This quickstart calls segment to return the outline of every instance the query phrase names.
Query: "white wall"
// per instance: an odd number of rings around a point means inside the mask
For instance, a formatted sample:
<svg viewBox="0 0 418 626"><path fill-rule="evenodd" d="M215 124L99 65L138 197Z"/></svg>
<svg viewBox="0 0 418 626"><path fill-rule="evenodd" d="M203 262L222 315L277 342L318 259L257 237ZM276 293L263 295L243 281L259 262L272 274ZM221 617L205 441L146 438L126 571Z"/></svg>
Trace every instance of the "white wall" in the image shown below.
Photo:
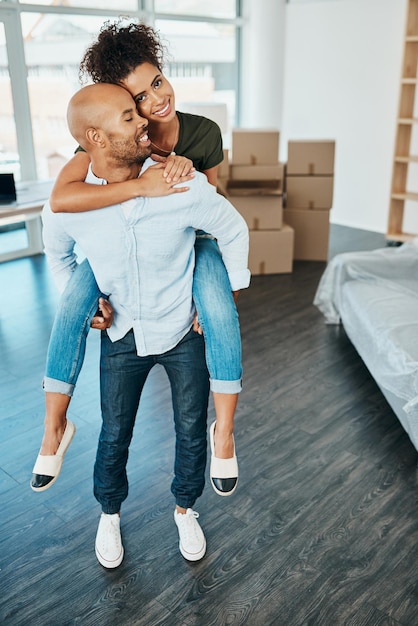
<svg viewBox="0 0 418 626"><path fill-rule="evenodd" d="M311 0L307 2L292 2L286 5L286 17L282 117L277 123L281 131L281 159L286 160L287 139L300 139L331 138L336 140L336 158L334 204L331 214L331 222L385 233L388 213L397 110L398 104L406 10L406 0ZM276 76L279 82L282 76L279 71ZM273 40L272 49L278 45Z"/></svg>
<svg viewBox="0 0 418 626"><path fill-rule="evenodd" d="M243 14L246 24L243 28L242 55L241 95L241 115L240 126L248 128L280 128L282 113L282 100L284 63L286 7L286 0L243 0Z"/></svg>

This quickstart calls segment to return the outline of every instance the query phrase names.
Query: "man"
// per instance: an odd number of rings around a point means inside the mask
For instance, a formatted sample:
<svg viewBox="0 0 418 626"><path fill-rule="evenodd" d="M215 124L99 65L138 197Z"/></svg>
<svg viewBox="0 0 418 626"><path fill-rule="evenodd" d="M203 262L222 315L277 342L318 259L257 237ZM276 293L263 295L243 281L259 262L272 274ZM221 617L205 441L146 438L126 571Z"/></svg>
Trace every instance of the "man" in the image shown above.
<svg viewBox="0 0 418 626"><path fill-rule="evenodd" d="M102 335L101 356L101 386L102 424L94 471L94 495L103 508L96 538L96 554L100 563L107 568L117 567L122 561L124 552L120 532L120 508L128 493L126 466L133 428L142 390L149 372L156 363L163 365L169 378L172 392L176 438L174 477L171 489L176 501L174 516L178 530L180 551L185 558L192 561L202 558L206 550L205 538L192 507L203 491L206 460L206 424L209 387L202 336L192 330L195 311L192 299L195 229L203 229L217 237L233 291L249 285L248 257L248 229L243 219L226 199L219 195L202 174L196 173L187 192L161 198L140 198L115 206L85 213L53 214L47 204L44 211L44 243L51 267L58 283L67 281L77 262L74 247L76 242L88 259L101 292L109 294L114 310L114 324ZM137 115L134 101L126 90L116 85L100 83L83 88L72 97L68 109L68 123L72 135L90 156L91 165L86 182L103 184L135 178L153 164L146 120Z"/></svg>

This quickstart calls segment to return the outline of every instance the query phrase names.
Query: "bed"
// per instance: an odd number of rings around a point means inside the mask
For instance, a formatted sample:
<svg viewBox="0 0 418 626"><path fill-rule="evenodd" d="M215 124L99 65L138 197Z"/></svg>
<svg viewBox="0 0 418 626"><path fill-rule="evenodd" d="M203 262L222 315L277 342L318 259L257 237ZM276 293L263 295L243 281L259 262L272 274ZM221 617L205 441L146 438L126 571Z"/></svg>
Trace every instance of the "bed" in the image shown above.
<svg viewBox="0 0 418 626"><path fill-rule="evenodd" d="M389 247L367 252L353 252L336 255L328 264L322 276L315 295L314 304L323 314L328 324L343 324L345 331L400 421L414 446L418 451L418 238L399 247Z"/></svg>

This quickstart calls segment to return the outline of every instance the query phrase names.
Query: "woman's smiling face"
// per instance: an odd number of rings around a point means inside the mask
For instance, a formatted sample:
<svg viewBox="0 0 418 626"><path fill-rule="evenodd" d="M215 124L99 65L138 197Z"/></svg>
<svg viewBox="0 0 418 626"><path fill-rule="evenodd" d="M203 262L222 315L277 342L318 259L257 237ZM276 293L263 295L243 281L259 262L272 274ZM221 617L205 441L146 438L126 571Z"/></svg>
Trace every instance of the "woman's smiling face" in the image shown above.
<svg viewBox="0 0 418 626"><path fill-rule="evenodd" d="M138 113L152 123L162 123L172 121L176 114L175 109L175 98L172 86L159 69L150 63L143 63L127 76L121 83L131 94L137 106Z"/></svg>

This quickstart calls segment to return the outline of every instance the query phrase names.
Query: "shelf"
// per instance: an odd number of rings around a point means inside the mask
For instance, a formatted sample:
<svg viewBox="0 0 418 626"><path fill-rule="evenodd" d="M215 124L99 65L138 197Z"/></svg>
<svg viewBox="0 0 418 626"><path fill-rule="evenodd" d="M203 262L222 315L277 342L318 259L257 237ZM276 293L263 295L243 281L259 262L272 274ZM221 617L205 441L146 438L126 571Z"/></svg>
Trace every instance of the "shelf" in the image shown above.
<svg viewBox="0 0 418 626"><path fill-rule="evenodd" d="M408 191L407 187L416 188L416 183L410 182L412 173L416 179L416 172L412 169L412 164L418 164L418 154L411 154L411 149L414 153L416 126L418 122L417 110L418 100L418 0L406 0L406 24L404 40L403 60L401 74L399 104L393 162L390 203L386 238L395 242L406 242L418 235L404 232L406 213L409 208L417 214L418 207L413 204L410 208L406 205L409 202L418 204L418 192ZM415 225L409 226L415 229Z"/></svg>
<svg viewBox="0 0 418 626"><path fill-rule="evenodd" d="M415 156L410 155L406 156L395 156L395 159L394 159L396 163L418 163L418 156Z"/></svg>
<svg viewBox="0 0 418 626"><path fill-rule="evenodd" d="M396 232L387 232L386 235L386 239L389 240L401 242L406 242L410 241L418 236L413 234L408 233Z"/></svg>
<svg viewBox="0 0 418 626"><path fill-rule="evenodd" d="M409 200L418 202L418 193L408 192L404 192L406 193L392 193L390 197L394 200L400 200L405 201Z"/></svg>
<svg viewBox="0 0 418 626"><path fill-rule="evenodd" d="M418 124L418 118L399 118L398 120L398 124L399 124L407 125Z"/></svg>

